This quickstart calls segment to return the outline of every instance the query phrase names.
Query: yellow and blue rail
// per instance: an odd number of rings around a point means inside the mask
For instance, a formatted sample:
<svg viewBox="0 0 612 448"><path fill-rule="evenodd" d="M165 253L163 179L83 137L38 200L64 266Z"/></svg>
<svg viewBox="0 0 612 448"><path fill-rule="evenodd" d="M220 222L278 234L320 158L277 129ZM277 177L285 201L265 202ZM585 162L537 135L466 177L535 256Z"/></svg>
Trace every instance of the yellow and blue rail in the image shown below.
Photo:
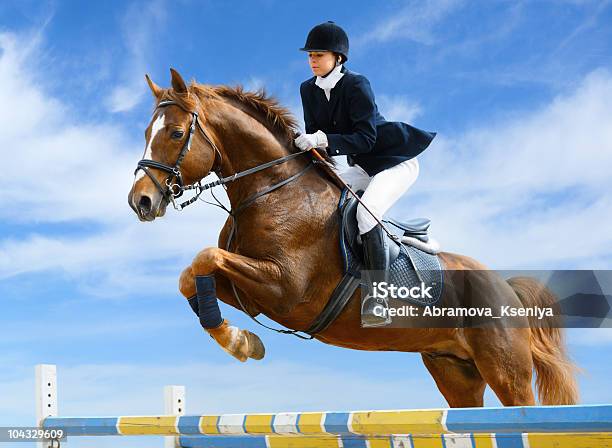
<svg viewBox="0 0 612 448"><path fill-rule="evenodd" d="M45 429L62 429L69 438L83 436L165 436L166 447L189 448L329 448L595 448L612 447L612 404L592 405L406 410L382 410L339 412L297 412L211 415L184 415L184 387L172 386L166 389L166 412L174 415L103 417L61 417L57 415L55 366L46 365L37 367L39 407L39 426Z"/></svg>
<svg viewBox="0 0 612 448"><path fill-rule="evenodd" d="M44 429L63 429L68 436L103 436L158 435L178 437L178 446L208 448L218 447L279 448L314 446L354 448L435 447L509 448L520 447L612 447L612 405L588 405L584 406L554 406L452 409L337 412L297 412L266 414L237 414L189 416L75 417L48 417L43 422Z"/></svg>

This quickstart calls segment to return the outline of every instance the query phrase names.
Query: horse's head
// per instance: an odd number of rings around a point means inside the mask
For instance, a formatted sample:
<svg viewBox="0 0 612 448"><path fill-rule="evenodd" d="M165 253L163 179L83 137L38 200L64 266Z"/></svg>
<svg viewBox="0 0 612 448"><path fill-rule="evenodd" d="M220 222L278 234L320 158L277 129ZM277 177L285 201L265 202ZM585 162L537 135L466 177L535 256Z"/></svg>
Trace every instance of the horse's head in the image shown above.
<svg viewBox="0 0 612 448"><path fill-rule="evenodd" d="M155 98L156 104L151 120L145 131L145 148L144 155L135 172L135 180L128 196L129 205L136 213L141 221L151 221L164 215L168 203L182 194L184 185L188 185L198 181L216 169L215 164L219 162L220 154L210 135L205 129L205 117L201 116L202 109L197 94L187 87L182 77L177 71L170 69L172 77L170 89L159 88L146 74L147 82Z"/></svg>

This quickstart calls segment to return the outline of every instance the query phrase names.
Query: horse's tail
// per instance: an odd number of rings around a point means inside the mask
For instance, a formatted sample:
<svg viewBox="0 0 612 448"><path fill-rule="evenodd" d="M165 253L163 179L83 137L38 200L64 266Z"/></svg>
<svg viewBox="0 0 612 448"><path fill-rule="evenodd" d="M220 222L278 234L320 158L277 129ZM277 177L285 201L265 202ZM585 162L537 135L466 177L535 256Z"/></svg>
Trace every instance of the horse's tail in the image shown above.
<svg viewBox="0 0 612 448"><path fill-rule="evenodd" d="M569 359L565 351L562 329L547 325L545 321L537 321L537 317L530 317L531 339L530 337L532 355L536 374L536 386L540 403L546 405L567 405L576 404L579 397L575 375L576 367ZM556 302L554 294L536 279L528 277L513 277L507 281L525 307L553 307Z"/></svg>

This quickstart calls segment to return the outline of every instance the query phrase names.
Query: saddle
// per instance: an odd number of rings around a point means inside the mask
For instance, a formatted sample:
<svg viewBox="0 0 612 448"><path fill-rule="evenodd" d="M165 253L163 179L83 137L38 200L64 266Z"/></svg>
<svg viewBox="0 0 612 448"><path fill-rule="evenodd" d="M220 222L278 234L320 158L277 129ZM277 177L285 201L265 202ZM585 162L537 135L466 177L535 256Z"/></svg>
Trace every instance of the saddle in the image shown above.
<svg viewBox="0 0 612 448"><path fill-rule="evenodd" d="M408 299L411 303L422 306L436 305L442 295L443 275L442 265L437 255L438 250L437 245L427 234L431 221L423 217L402 222L391 218L383 219L393 236L386 235L390 261L389 282L396 285L410 287L425 282L434 286L432 298L427 300ZM363 253L356 216L358 201L353 197L348 197L348 189L343 189L338 206L340 249L344 266L344 274L323 310L311 325L305 332L311 335L322 332L335 320L345 307L358 287L362 285L361 272L364 266Z"/></svg>

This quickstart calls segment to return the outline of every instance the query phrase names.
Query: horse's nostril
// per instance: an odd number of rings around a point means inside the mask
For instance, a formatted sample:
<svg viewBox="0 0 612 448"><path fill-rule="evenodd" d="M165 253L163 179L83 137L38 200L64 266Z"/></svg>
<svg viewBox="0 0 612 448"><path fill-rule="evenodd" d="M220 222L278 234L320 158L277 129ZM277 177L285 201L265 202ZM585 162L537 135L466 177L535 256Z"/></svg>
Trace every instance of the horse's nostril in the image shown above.
<svg viewBox="0 0 612 448"><path fill-rule="evenodd" d="M151 201L150 197L142 195L139 201L138 207L142 216L146 215L150 213L152 205L152 201Z"/></svg>

